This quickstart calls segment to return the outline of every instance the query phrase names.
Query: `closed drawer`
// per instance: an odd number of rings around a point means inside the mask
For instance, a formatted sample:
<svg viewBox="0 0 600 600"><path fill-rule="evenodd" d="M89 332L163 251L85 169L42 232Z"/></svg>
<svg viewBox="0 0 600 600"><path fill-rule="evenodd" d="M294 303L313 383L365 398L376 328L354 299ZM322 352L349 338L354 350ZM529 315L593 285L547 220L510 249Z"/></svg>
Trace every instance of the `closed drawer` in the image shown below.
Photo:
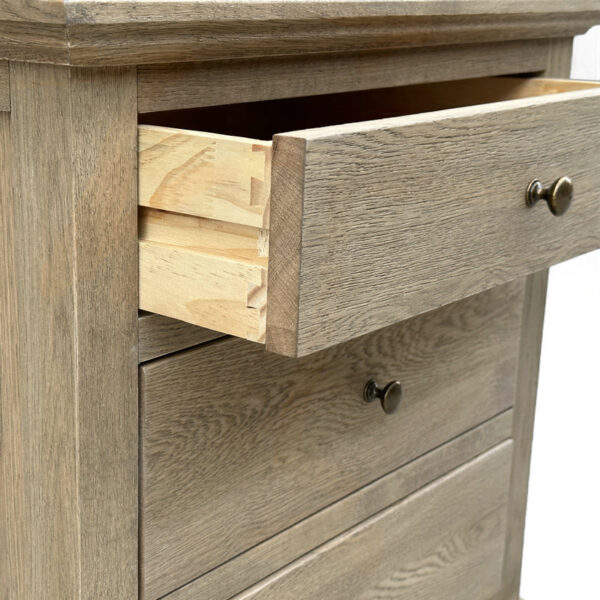
<svg viewBox="0 0 600 600"><path fill-rule="evenodd" d="M600 174L595 161L600 145L600 88L594 83L500 78L468 81L195 111L170 121L166 115L154 120L203 129L268 136L287 127L340 124L277 134L272 142L144 125L140 128L140 201L142 205L140 233L140 303L144 309L266 344L268 349L286 355L308 354L511 280L600 246ZM564 217L554 217L542 202L529 208L524 200L529 183L537 178L548 185L563 175L573 178L575 201Z"/></svg>
<svg viewBox="0 0 600 600"><path fill-rule="evenodd" d="M142 541L142 582L145 598L157 598L186 583L403 465L510 408L514 400L523 290L522 282L515 282L302 359L291 359L263 352L260 346L232 338L144 365L141 369L142 450L141 513ZM404 387L404 400L395 414L385 414L380 405L363 403L362 390L372 376L382 383L398 378Z"/></svg>
<svg viewBox="0 0 600 600"><path fill-rule="evenodd" d="M507 515L512 445L509 441L329 542L253 588L237 596L234 600L313 600L317 598L331 600L381 600L489 600L502 590L502 570L506 537Z"/></svg>

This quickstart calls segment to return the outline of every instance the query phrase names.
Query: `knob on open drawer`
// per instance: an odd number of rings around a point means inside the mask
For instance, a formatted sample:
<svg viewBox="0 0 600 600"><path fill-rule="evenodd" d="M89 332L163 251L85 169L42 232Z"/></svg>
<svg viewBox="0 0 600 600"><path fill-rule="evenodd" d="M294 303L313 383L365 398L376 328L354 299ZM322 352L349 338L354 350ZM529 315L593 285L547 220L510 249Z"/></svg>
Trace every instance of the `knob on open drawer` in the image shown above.
<svg viewBox="0 0 600 600"><path fill-rule="evenodd" d="M573 183L569 177L563 176L558 179L550 186L544 187L541 181L537 179L533 180L528 187L527 192L527 204L532 207L541 200L545 200L552 214L556 216L561 216L565 214L569 208L573 199Z"/></svg>
<svg viewBox="0 0 600 600"><path fill-rule="evenodd" d="M600 142L600 86L594 83L500 78L435 84L292 101L278 101L277 114L293 128L298 112L347 123L275 135L274 142L220 135L142 126L140 130L140 202L145 205L140 228L140 302L143 309L266 344L270 351L293 356L305 355L436 308L600 247L600 171L596 165ZM577 175L578 201L568 210L573 189L565 177L546 190L540 182L530 186L529 203L545 199L558 220L545 210L529 210L522 199L530 180L552 181L558 171ZM244 106L246 121L268 121L272 105ZM412 114L354 123L359 118L390 117L394 108Z"/></svg>

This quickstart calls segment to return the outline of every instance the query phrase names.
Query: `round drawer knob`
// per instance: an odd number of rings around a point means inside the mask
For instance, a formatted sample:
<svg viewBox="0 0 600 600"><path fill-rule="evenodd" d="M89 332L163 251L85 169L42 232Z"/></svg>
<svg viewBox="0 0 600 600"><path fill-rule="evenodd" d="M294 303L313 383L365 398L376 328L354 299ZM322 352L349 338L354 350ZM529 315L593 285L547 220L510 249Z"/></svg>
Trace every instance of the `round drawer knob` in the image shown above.
<svg viewBox="0 0 600 600"><path fill-rule="evenodd" d="M403 391L401 383L397 381L392 381L382 388L372 378L365 386L363 395L365 402L369 403L379 399L385 413L392 414L397 411L401 403L403 395Z"/></svg>
<svg viewBox="0 0 600 600"><path fill-rule="evenodd" d="M569 208L573 199L573 185L572 180L568 177L561 177L554 182L551 186L544 187L540 180L536 179L529 184L527 191L527 206L533 206L541 200L545 200L551 212L556 216L561 216L565 214Z"/></svg>

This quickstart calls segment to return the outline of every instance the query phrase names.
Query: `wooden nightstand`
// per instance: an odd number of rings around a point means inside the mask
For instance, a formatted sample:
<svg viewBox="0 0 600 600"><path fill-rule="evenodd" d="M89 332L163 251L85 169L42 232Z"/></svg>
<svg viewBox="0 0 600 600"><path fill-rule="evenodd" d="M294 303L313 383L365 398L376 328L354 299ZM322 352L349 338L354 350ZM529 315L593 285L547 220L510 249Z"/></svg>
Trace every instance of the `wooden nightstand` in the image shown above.
<svg viewBox="0 0 600 600"><path fill-rule="evenodd" d="M548 266L600 247L599 85L568 80L572 38L600 20L599 4L591 0L520 2L515 0L284 2L6 0L0 4L0 187L1 242L0 379L0 580L6 600L130 599L345 600L351 599L514 600L518 598L532 430Z"/></svg>

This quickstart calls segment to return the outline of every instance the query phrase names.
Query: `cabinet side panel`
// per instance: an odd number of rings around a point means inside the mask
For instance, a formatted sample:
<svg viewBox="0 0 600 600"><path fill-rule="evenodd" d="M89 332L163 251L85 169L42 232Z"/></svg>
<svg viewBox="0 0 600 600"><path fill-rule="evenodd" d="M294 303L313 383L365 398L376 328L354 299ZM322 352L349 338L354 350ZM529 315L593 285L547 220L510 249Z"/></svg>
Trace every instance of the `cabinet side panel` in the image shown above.
<svg viewBox="0 0 600 600"><path fill-rule="evenodd" d="M134 69L78 70L16 62L10 65L11 95L10 142L3 122L3 146L12 152L12 197L2 194L3 249L2 336L2 473L5 485L1 499L8 525L8 572L3 591L10 600L27 600L35 598L128 599L137 597L137 283L136 199L136 86Z"/></svg>
<svg viewBox="0 0 600 600"><path fill-rule="evenodd" d="M527 277L522 325L517 394L515 406L513 431L515 443L511 481L511 493L509 507L509 522L503 580L503 591L497 600L518 600L520 588L525 524L535 410L548 276L549 271L545 270ZM553 40L549 48L545 77L568 78L570 74L572 54L572 38Z"/></svg>

